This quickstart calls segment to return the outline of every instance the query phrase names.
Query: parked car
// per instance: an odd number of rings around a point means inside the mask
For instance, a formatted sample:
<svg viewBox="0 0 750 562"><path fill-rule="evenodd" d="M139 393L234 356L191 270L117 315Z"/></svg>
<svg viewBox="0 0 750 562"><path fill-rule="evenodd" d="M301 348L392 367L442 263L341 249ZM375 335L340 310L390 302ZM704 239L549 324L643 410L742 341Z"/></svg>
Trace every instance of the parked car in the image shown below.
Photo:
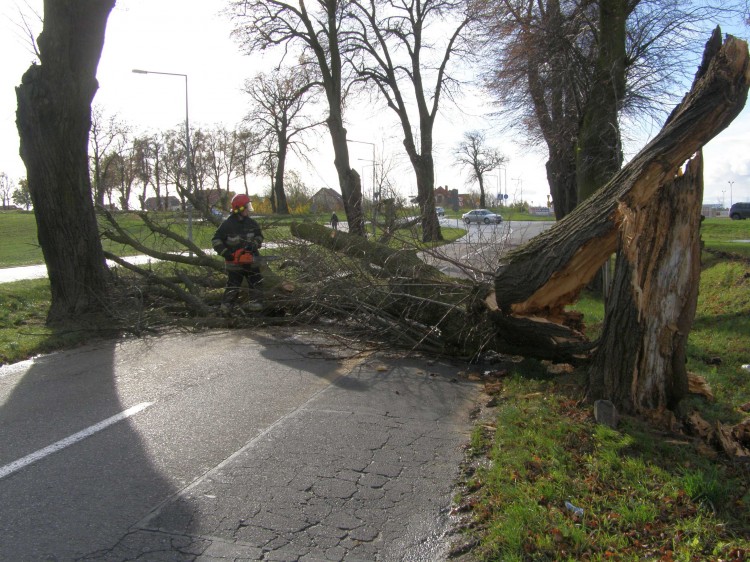
<svg viewBox="0 0 750 562"><path fill-rule="evenodd" d="M735 203L731 206L729 214L730 218L734 220L739 220L743 219L750 218L750 202L740 202L739 203Z"/></svg>
<svg viewBox="0 0 750 562"><path fill-rule="evenodd" d="M479 223L488 224L493 223L497 224L502 222L503 220L502 216L494 213L486 209L474 209L462 215L463 220L467 224L474 223L481 224Z"/></svg>
<svg viewBox="0 0 750 562"><path fill-rule="evenodd" d="M442 217L445 216L445 211L443 207L436 207L435 209L438 217Z"/></svg>

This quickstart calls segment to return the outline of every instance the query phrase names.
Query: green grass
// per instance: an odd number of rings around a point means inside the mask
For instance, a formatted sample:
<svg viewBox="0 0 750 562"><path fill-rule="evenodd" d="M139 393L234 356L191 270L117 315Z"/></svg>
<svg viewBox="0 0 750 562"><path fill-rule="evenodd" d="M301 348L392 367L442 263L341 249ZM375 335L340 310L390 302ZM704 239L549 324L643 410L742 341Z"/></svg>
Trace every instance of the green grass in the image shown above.
<svg viewBox="0 0 750 562"><path fill-rule="evenodd" d="M587 407L554 380L531 380L520 370L507 378L498 404L495 438L472 439L471 453L483 461L467 483L465 502L473 504L476 518L470 531L480 543L473 553L481 560L719 560L742 560L750 551L750 511L746 510L750 497L742 471L696 453L689 439L665 439L634 420L625 419L618 431L594 423ZM568 504L584 510L579 517Z"/></svg>
<svg viewBox="0 0 750 562"><path fill-rule="evenodd" d="M0 238L3 242L0 246L0 267L11 267L38 264L43 262L43 256L37 240L37 232L35 219L33 213L29 212L9 211L0 211Z"/></svg>
<svg viewBox="0 0 750 562"><path fill-rule="evenodd" d="M43 263L43 256L37 240L34 215L30 212L8 211L0 211L0 235L4 241L0 248L0 267L14 267L39 264ZM117 213L115 216L119 224L129 235L156 250L169 252L184 251L184 247L175 241L153 235L136 213ZM312 221L326 225L330 216L326 215L295 215L279 217L257 217L262 227L266 242L279 242L290 238L289 225L295 221ZM188 233L188 221L185 213L151 213L150 215L161 225L186 238ZM216 229L212 223L194 217L191 227L193 242L201 248L211 249L211 239ZM141 252L133 248L116 243L103 236L102 243L104 250L120 256L134 255ZM442 233L447 243L465 235L465 229L442 227ZM421 230L417 226L409 237L409 243L415 243L418 247L423 246L420 240ZM99 217L100 231L112 230L111 226L103 219ZM403 243L395 239L389 244L394 247L400 247Z"/></svg>
<svg viewBox="0 0 750 562"><path fill-rule="evenodd" d="M750 241L750 220L743 220L735 221L724 218L705 219L701 226L701 235L706 247L714 251L731 253L746 258L750 258L750 242L738 242L742 240Z"/></svg>
<svg viewBox="0 0 750 562"><path fill-rule="evenodd" d="M0 284L0 363L11 363L38 354L63 348L78 343L76 336L58 334L44 324L50 300L49 283L47 279L39 279Z"/></svg>

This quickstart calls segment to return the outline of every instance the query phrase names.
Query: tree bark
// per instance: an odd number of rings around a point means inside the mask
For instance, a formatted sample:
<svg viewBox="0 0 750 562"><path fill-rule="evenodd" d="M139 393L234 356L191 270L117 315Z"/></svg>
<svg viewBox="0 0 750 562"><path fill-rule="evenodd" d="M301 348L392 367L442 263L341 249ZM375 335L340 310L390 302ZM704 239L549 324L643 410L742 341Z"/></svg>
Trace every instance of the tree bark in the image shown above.
<svg viewBox="0 0 750 562"><path fill-rule="evenodd" d="M365 260L386 270L392 276L404 276L416 279L438 279L444 276L438 269L428 265L417 256L413 250L393 250L384 244L374 243L360 237L351 235L340 231L332 231L324 226L312 223L294 223L290 224L290 232L296 237L309 241L333 251L341 252L351 257Z"/></svg>
<svg viewBox="0 0 750 562"><path fill-rule="evenodd" d="M620 168L623 159L622 154L618 115L625 96L626 26L629 0L599 0L599 13L598 53L591 91L588 97L580 131L576 159L577 189L577 198L579 202L583 201L608 182Z"/></svg>
<svg viewBox="0 0 750 562"><path fill-rule="evenodd" d="M688 383L685 365L687 339L695 314L700 276L700 230L703 187L701 151L689 163L685 174L664 185L646 207L622 206L621 211L625 218L619 237L620 250L615 271L613 293L607 304L603 334L589 370L588 399L604 398L611 400L621 411L643 415L652 412L657 414L674 409L687 392Z"/></svg>
<svg viewBox="0 0 750 562"><path fill-rule="evenodd" d="M26 167L29 187L35 210L39 242L46 262L51 288L51 306L46 320L50 323L61 322L101 311L108 289L109 275L99 237L92 198L87 154L89 130L91 125L91 103L97 89L96 70L101 55L108 16L115 4L115 0L44 0L44 28L38 39L41 64L31 66L23 76L22 83L16 90L18 104L17 123L20 139L20 153Z"/></svg>
<svg viewBox="0 0 750 562"><path fill-rule="evenodd" d="M277 165L275 175L274 189L276 205L275 212L282 215L289 215L289 209L286 196L284 182L284 176L288 145L286 139L287 133L285 127L279 134L278 154Z"/></svg>
<svg viewBox="0 0 750 562"><path fill-rule="evenodd" d="M334 163L338 174L339 184L342 194L344 208L350 233L362 237L366 237L364 214L362 206L362 192L360 175L350 167L349 154L346 136L347 132L343 125L340 113L331 110L327 122L332 141L335 156Z"/></svg>
<svg viewBox="0 0 750 562"><path fill-rule="evenodd" d="M575 156L573 146L569 145L555 149L550 146L550 157L546 164L546 174L552 197L556 219L560 220L572 212L578 201L577 197Z"/></svg>
<svg viewBox="0 0 750 562"><path fill-rule="evenodd" d="M691 89L657 136L601 189L581 204L569 215L519 249L507 255L496 272L495 281L496 300L501 311L525 315L560 315L565 305L573 301L617 247L618 229L625 219L621 205L632 208L647 205L661 186L672 180L685 162L711 139L727 127L744 107L750 82L747 44L729 35L722 46L719 29L712 42L718 41L715 51L705 61Z"/></svg>

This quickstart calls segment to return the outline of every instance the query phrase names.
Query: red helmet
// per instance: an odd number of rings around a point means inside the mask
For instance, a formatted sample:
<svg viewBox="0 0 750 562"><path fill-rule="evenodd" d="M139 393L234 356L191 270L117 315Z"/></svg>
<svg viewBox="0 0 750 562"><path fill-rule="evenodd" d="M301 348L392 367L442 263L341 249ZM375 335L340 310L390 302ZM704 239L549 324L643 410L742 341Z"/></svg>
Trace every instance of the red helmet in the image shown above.
<svg viewBox="0 0 750 562"><path fill-rule="evenodd" d="M245 194L237 194L232 198L231 205L233 213L240 213L247 209L251 210L252 209L250 197Z"/></svg>

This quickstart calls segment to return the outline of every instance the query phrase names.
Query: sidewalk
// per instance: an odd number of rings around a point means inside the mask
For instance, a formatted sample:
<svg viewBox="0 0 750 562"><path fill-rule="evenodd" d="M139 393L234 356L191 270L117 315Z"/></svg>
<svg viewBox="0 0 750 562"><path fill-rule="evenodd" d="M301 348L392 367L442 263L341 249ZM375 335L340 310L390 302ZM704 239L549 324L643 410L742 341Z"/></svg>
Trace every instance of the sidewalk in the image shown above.
<svg viewBox="0 0 750 562"><path fill-rule="evenodd" d="M6 268L0 268L0 283L6 283L23 280L47 278L47 269L45 264L38 265ZM136 256L131 256L123 258L128 262L137 265L146 263L160 261L149 256L141 255ZM115 267L118 265L108 260L107 262L110 267Z"/></svg>

